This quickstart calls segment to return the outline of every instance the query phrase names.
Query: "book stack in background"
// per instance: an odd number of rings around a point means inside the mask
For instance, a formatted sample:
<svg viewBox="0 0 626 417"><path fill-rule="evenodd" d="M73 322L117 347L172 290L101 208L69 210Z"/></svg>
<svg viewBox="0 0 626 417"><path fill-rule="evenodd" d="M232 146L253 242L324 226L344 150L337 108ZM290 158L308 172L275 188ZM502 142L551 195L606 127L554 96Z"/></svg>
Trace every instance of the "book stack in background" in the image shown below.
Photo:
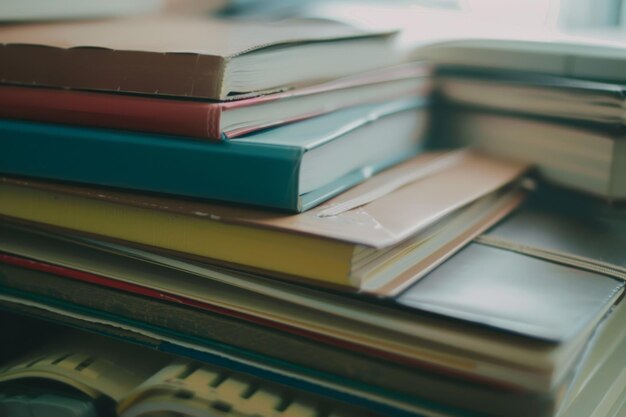
<svg viewBox="0 0 626 417"><path fill-rule="evenodd" d="M393 46L393 34L365 32L329 22L237 23L206 18L158 15L101 21L11 25L0 27L0 219L0 307L6 311L4 329L13 328L15 344L6 348L0 373L0 411L31 413L49 406L86 415L156 416L171 413L194 416L209 408L214 415L335 415L580 417L582 403L601 415L616 416L626 384L620 367L626 339L622 298L626 273L623 209L608 207L601 201L546 186L528 187L528 161L497 157L469 148L434 150L441 140L429 136L429 96L433 82L429 63L406 62ZM120 340L102 342L84 332ZM43 319L57 327L19 316Z"/></svg>
<svg viewBox="0 0 626 417"><path fill-rule="evenodd" d="M442 134L458 145L478 147L494 154L526 161L535 165L543 178L557 184L613 201L626 200L626 142L624 138L624 88L622 84L530 72L464 67L440 67L438 79L441 94L450 113Z"/></svg>

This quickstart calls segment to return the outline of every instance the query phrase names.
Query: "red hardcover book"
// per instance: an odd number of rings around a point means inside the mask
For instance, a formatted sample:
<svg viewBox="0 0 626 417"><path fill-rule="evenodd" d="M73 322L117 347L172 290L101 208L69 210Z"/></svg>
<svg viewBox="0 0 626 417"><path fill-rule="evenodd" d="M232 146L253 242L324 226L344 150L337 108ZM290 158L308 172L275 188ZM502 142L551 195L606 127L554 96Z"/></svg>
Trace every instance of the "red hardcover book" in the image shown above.
<svg viewBox="0 0 626 417"><path fill-rule="evenodd" d="M220 102L192 99L177 99L162 97L84 91L10 86L0 86L0 117L7 118L157 133L216 140L235 137L258 130L304 119L352 106L382 102L403 97L426 96L430 88L427 66L412 64L372 72L308 87L247 99Z"/></svg>

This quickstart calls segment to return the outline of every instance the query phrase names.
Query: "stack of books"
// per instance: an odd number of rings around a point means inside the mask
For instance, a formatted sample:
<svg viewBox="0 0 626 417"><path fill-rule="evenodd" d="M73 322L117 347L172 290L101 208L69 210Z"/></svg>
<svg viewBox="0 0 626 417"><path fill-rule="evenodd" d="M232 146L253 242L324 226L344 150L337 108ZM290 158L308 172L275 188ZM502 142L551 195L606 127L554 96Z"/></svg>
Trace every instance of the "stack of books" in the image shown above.
<svg viewBox="0 0 626 417"><path fill-rule="evenodd" d="M624 85L620 83L534 73L534 72L456 67L442 67L438 78L441 96L447 103L450 113L445 134L453 142L460 145L471 145L501 156L510 157L534 164L543 178L554 183L613 201L626 200L626 142L624 138Z"/></svg>
<svg viewBox="0 0 626 417"><path fill-rule="evenodd" d="M0 126L5 148L1 160L3 172L270 207L293 211L305 210L363 180L366 176L406 159L419 151L427 121L426 101L429 85L428 69L421 65L400 65L389 47L390 33L374 34L332 24L240 24L207 19L164 15L92 22L10 26L0 28L0 49L2 89L0 115L9 118ZM384 147L376 146L381 135L393 128ZM300 123L283 129L267 130L296 120Z"/></svg>
<svg viewBox="0 0 626 417"><path fill-rule="evenodd" d="M536 191L526 176L531 165L525 160L497 157L468 148L431 150L427 145L430 91L435 81L427 64L401 61L392 47L393 34L364 32L331 23L253 24L163 15L99 21L0 27L0 201L0 308L14 314L39 318L77 330L41 330L41 349L11 349L0 372L0 408L28 413L46 402L39 385L25 384L29 378L46 378L75 388L73 396L55 390L53 403L68 411L83 407L85 416L109 413L123 416L200 415L204 409L220 415L335 415L580 417L581 403L603 416L621 408L626 379L614 362L624 359L626 307L622 303L626 265L622 252L626 214L599 201L541 184ZM84 335L81 331L117 338L126 344Z"/></svg>

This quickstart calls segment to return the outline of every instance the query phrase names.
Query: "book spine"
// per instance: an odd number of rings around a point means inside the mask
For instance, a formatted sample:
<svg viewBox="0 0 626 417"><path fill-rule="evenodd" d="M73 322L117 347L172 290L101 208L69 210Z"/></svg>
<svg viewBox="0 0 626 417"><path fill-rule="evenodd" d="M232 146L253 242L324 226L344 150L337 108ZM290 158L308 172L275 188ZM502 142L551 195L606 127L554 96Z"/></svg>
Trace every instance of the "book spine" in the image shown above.
<svg viewBox="0 0 626 417"><path fill-rule="evenodd" d="M220 103L213 103L133 96L127 95L35 88L5 86L0 88L0 117L46 122L159 133L186 136L198 138L219 140L221 136L220 122L222 109Z"/></svg>
<svg viewBox="0 0 626 417"><path fill-rule="evenodd" d="M300 163L303 152L300 148L232 141L209 143L177 137L139 133L130 133L108 130L2 120L0 124L0 173L115 187L262 206L292 211L299 211L298 182Z"/></svg>

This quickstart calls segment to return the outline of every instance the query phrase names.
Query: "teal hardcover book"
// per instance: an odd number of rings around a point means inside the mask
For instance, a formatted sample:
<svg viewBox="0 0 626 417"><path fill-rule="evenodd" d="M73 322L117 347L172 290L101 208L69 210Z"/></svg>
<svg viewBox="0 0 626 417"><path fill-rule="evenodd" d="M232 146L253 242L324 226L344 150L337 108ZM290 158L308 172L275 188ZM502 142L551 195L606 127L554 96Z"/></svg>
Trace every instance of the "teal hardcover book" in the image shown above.
<svg viewBox="0 0 626 417"><path fill-rule="evenodd" d="M414 155L419 150L427 122L423 100L407 99L380 104L356 107L272 129L234 140L210 143L180 137L7 120L0 120L0 173L115 187L269 207L292 211L306 210L357 184L378 171Z"/></svg>

